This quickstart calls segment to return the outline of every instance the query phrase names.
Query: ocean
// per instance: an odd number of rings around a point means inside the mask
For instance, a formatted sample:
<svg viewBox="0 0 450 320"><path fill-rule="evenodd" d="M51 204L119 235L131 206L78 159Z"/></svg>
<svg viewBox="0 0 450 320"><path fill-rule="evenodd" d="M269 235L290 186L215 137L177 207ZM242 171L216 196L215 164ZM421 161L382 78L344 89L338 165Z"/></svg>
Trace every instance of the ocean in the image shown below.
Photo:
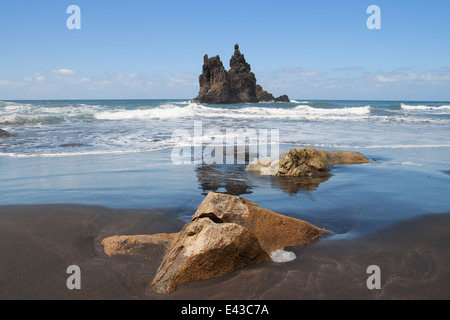
<svg viewBox="0 0 450 320"><path fill-rule="evenodd" d="M450 102L412 101L324 101L299 99L286 103L270 103L219 105L204 105L185 100L128 100L0 101L0 128L12 133L14 137L0 138L0 205L54 204L79 204L120 208L148 208L166 210L188 220L208 191L223 192L241 196L271 210L299 218L333 231L331 238L351 237L372 232L398 221L428 213L450 212ZM297 180L257 176L245 170L245 163L205 161L197 150L226 141L229 133L234 140L250 131L254 133L242 141L249 146L265 143L270 151L287 152L290 148L311 147L327 150L347 150L360 152L371 160L370 164L332 167L330 179L313 184L306 184ZM174 149L192 150L192 161L177 163L174 159ZM265 156L275 156L266 151Z"/></svg>

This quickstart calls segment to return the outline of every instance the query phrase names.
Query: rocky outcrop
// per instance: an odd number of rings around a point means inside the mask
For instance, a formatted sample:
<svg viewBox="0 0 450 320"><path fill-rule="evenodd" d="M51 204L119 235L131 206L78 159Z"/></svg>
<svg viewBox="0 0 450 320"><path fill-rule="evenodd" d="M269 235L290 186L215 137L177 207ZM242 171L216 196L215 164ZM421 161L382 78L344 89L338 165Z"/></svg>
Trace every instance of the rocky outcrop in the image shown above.
<svg viewBox="0 0 450 320"><path fill-rule="evenodd" d="M199 78L200 88L199 95L192 101L201 103L216 104L250 103L276 101L279 102L290 102L288 96L284 95L278 98L274 98L273 95L264 90L257 83L255 75L251 71L251 66L246 61L244 56L240 51L236 43L234 54L230 61L230 69L227 73L218 55L209 59L207 54L204 57L203 71Z"/></svg>
<svg viewBox="0 0 450 320"><path fill-rule="evenodd" d="M320 178L329 176L330 167L337 165L362 164L371 162L367 158L360 153L348 151L330 151L318 150L314 148L303 148L299 149L292 149L280 159L265 159L257 160L249 164L246 169L248 171L255 171L262 175L266 175L283 177L286 176L297 177Z"/></svg>
<svg viewBox="0 0 450 320"><path fill-rule="evenodd" d="M203 72L200 76L199 80L200 84L200 90L199 95L195 100L202 103L213 104L215 103L220 104L224 104L229 103L231 95L231 88L228 74L221 61L219 55L208 59L208 55L204 55L204 59Z"/></svg>
<svg viewBox="0 0 450 320"><path fill-rule="evenodd" d="M153 291L162 294L168 294L174 291L180 284L196 280L212 278L220 276L242 267L253 264L271 260L271 254L288 246L294 246L303 245L315 239L328 232L306 222L279 214L259 206L240 197L210 192L200 205L189 223L178 233L169 235L165 234L142 236L116 236L107 238L102 241L105 251L109 256L118 255L137 255L150 258L154 257L152 250L164 248L165 253L159 268L151 284Z"/></svg>
<svg viewBox="0 0 450 320"><path fill-rule="evenodd" d="M290 102L290 100L288 96L287 95L283 95L279 97L274 100L276 102Z"/></svg>
<svg viewBox="0 0 450 320"><path fill-rule="evenodd" d="M1 129L0 130L0 138L10 137L14 136L12 134L8 133L8 132Z"/></svg>

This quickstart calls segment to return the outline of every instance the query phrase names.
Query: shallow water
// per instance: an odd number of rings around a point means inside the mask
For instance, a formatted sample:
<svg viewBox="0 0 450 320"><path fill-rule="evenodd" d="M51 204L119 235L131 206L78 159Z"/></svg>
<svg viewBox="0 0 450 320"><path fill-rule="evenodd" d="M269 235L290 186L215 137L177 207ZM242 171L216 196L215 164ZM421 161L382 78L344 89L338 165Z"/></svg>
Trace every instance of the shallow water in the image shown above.
<svg viewBox="0 0 450 320"><path fill-rule="evenodd" d="M271 210L305 220L332 231L330 238L340 239L368 233L396 222L426 213L450 212L450 102L344 101L292 101L288 103L268 103L207 106L179 100L95 100L88 101L0 101L0 126L16 136L0 139L0 205L67 203L97 205L114 208L165 208L188 220L208 192L222 192L241 196ZM233 147L247 145L262 156L274 156L295 147L309 146L327 150L347 150L361 152L371 160L370 164L333 167L329 179L310 181L293 178L261 177L245 171L245 162L239 162L233 153L230 162L207 161L203 147L222 145L232 138ZM178 149L188 154L180 166L175 164L173 151ZM267 149L261 149L267 138Z"/></svg>
<svg viewBox="0 0 450 320"><path fill-rule="evenodd" d="M387 226L395 222L427 213L450 212L450 176L443 171L445 158L450 148L415 148L401 149L372 148L351 150L363 152L372 162L368 164L333 167L329 179L310 184L290 178L263 177L245 171L246 165L205 165L173 165L170 156L170 149L144 153L127 154L13 158L0 156L0 164L3 170L0 186L2 193L0 205L67 203L94 205L116 208L162 208L170 210L187 221L209 191L220 192L241 196L271 210L307 221L318 226L332 231L331 238L351 237L368 233ZM285 145L280 148L283 153L294 145Z"/></svg>
<svg viewBox="0 0 450 320"><path fill-rule="evenodd" d="M20 157L103 154L144 152L174 147L178 145L194 145L223 139L230 130L229 136L240 136L239 130L254 130L257 134L264 130L279 130L279 143L310 145L326 147L368 147L449 146L450 102L349 101L299 101L293 100L289 103L274 103L215 105L203 105L181 100L85 100L81 101L0 101L0 127L16 136L0 141L0 156ZM195 135L195 124L200 123L202 131L200 136ZM248 143L257 143L259 136L248 136ZM177 135L177 130L182 130L189 134Z"/></svg>

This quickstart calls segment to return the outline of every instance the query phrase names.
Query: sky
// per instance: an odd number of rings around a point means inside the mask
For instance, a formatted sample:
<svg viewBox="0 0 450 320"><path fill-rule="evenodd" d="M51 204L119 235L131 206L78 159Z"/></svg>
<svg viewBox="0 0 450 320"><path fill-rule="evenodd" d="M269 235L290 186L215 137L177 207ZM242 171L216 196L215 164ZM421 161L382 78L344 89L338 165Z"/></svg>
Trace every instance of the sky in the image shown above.
<svg viewBox="0 0 450 320"><path fill-rule="evenodd" d="M450 1L446 0L307 0L226 0L164 0L16 0L0 2L0 100L55 99L190 99L195 97L199 90L198 76L202 73L203 55L219 55L227 70L237 42L262 87L276 96L286 94L295 99L386 100L450 101ZM67 21L71 21L73 11L66 12L71 4L80 7L80 29L68 29ZM380 29L369 29L367 25L374 12L366 12L370 5L376 5L380 10Z"/></svg>

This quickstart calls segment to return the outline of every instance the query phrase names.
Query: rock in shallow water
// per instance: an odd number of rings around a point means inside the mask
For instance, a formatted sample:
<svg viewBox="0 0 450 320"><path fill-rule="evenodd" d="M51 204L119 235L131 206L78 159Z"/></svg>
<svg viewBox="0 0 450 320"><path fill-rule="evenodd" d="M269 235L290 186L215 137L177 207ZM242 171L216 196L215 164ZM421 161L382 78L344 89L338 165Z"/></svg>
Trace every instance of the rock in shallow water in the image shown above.
<svg viewBox="0 0 450 320"><path fill-rule="evenodd" d="M329 176L329 167L336 165L345 165L371 163L362 153L347 151L330 151L318 150L314 148L305 148L297 149L293 148L280 159L263 159L254 161L247 166L246 171L255 171L262 175L275 176L284 177L282 176L304 177L315 178Z"/></svg>
<svg viewBox="0 0 450 320"><path fill-rule="evenodd" d="M196 280L212 278L228 273L244 266L270 260L269 256L261 247L255 235L247 229L235 223L216 223L207 216L193 221L185 226L165 256L152 283L152 290L161 294L167 294L173 292L179 284Z"/></svg>
<svg viewBox="0 0 450 320"><path fill-rule="evenodd" d="M259 206L254 203L243 198L229 195L210 192L199 206L193 217L193 219L206 213L213 214L224 222L235 223L240 225L248 229L255 234L264 250L269 253L277 249L283 249L284 247L301 245L307 243L325 233L326 231L307 222L277 213Z"/></svg>
<svg viewBox="0 0 450 320"><path fill-rule="evenodd" d="M198 208L191 221L178 233L170 235L128 236L116 236L104 239L102 242L108 255L134 254L149 258L154 256L151 252L157 246L164 247L166 251L156 275L152 283L152 291L162 294L168 294L174 292L178 285L191 281L216 277L245 266L271 260L270 254L275 252L274 258L279 262L279 258L285 261L292 259L292 255L280 254L276 251L288 246L296 246L305 244L328 232L306 222L279 214L261 207L240 197L210 192Z"/></svg>

